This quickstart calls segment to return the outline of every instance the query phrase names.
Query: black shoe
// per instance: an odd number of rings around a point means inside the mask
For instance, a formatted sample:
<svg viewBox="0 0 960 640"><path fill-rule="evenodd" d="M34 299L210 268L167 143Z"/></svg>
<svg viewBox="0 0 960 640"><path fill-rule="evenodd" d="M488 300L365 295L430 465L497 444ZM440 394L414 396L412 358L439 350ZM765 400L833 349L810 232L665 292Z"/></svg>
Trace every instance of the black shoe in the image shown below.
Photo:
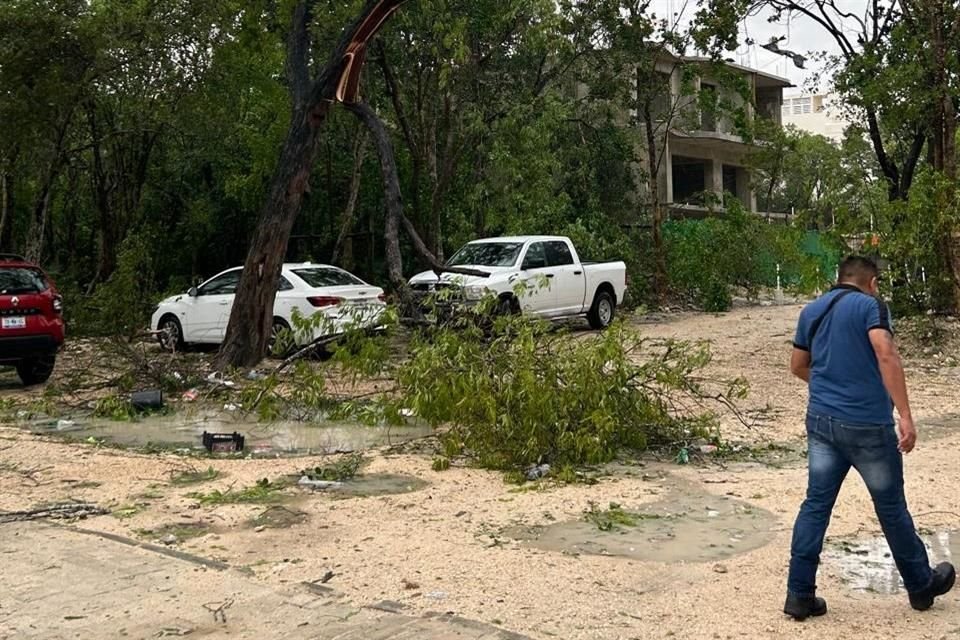
<svg viewBox="0 0 960 640"><path fill-rule="evenodd" d="M910 605L916 610L923 611L929 609L933 605L935 597L944 595L952 589L954 585L956 577L956 573L953 565L947 562L943 562L933 569L933 578L930 586L919 592L909 594Z"/></svg>
<svg viewBox="0 0 960 640"><path fill-rule="evenodd" d="M798 597L788 593L784 607L784 613L792 617L796 620L801 621L809 617L821 616L827 614L827 605L825 599L818 597Z"/></svg>

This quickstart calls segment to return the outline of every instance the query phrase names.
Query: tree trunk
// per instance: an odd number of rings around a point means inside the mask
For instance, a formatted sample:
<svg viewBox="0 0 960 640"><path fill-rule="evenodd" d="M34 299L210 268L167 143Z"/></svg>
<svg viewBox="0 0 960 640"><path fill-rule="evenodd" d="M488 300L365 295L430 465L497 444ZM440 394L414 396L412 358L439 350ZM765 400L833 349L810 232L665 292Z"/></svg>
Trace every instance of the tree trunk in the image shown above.
<svg viewBox="0 0 960 640"><path fill-rule="evenodd" d="M667 286L666 250L664 245L662 233L663 219L663 211L659 193L657 152L655 136L655 125L649 102L643 104L643 116L647 150L648 172L648 188L650 196L652 215L652 236L654 252L654 294L658 303L663 303L666 297Z"/></svg>
<svg viewBox="0 0 960 640"><path fill-rule="evenodd" d="M273 307L280 273L291 231L300 207L319 148L319 135L334 101L356 102L367 42L404 0L367 0L356 20L344 29L339 42L321 71L311 84L309 74L310 23L313 0L299 0L294 8L291 31L287 43L287 72L293 99L293 114L285 143L272 180L244 266L223 344L215 363L220 369L229 366L247 367L256 365L266 353L273 322Z"/></svg>
<svg viewBox="0 0 960 640"><path fill-rule="evenodd" d="M50 175L44 182L37 197L34 207L24 255L28 261L38 263L42 261L43 253L45 248L46 228L48 224L53 182L56 176Z"/></svg>
<svg viewBox="0 0 960 640"><path fill-rule="evenodd" d="M944 32L945 28L957 29L949 17L945 1L928 5L931 37L934 56L934 81L936 89L936 110L933 127L932 150L934 168L946 177L946 192L941 194L940 209L946 213L947 221L952 221L954 216L949 214L957 207L956 198L957 162L956 152L957 118L947 72L948 59L947 42ZM956 223L948 222L944 227L940 241L944 265L951 278L951 308L955 311L960 309L960 230Z"/></svg>
<svg viewBox="0 0 960 640"><path fill-rule="evenodd" d="M353 269L353 244L349 235L354 223L354 215L359 195L362 175L362 170L366 152L367 140L367 131L363 129L357 133L354 148L354 161L347 204L341 217L339 233L331 255L331 262L337 264L339 259L342 266L348 270Z"/></svg>
<svg viewBox="0 0 960 640"><path fill-rule="evenodd" d="M384 233L385 243L385 253L388 275L391 284L404 298L407 287L403 276L402 257L399 240L399 226L403 213L402 198L394 152L388 133L383 123L368 104L363 102L344 106L356 115L372 136L380 163L384 201L386 212Z"/></svg>
<svg viewBox="0 0 960 640"><path fill-rule="evenodd" d="M406 288L406 282L402 274L402 261L399 244L398 227L401 222L418 255L429 264L434 271L476 276L485 276L490 274L478 270L447 267L440 262L427 246L411 221L404 214L398 174L393 147L388 133L383 123L369 105L364 102L345 106L366 125L373 138L380 162L386 210L385 234L388 275L394 287L403 292Z"/></svg>
<svg viewBox="0 0 960 640"><path fill-rule="evenodd" d="M219 366L251 367L257 364L266 353L273 325L273 308L277 285L293 225L299 210L319 148L320 130L330 110L330 102L320 102L308 112L299 111L290 129L271 183L268 197L261 210L260 218L244 265L243 274L237 289L224 342L217 359Z"/></svg>
<svg viewBox="0 0 960 640"><path fill-rule="evenodd" d="M14 203L13 180L12 175L5 170L0 173L0 251L10 251L10 238L12 226L13 210Z"/></svg>

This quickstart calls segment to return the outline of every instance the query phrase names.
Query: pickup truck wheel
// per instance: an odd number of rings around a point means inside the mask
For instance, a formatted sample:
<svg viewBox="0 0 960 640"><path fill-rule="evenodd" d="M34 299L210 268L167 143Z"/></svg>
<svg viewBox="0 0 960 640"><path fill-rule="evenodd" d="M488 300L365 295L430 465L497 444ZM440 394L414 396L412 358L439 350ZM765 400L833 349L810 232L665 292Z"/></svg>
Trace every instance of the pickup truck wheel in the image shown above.
<svg viewBox="0 0 960 640"><path fill-rule="evenodd" d="M54 369L56 358L55 354L21 361L16 367L18 375L24 385L30 386L44 383L49 379Z"/></svg>
<svg viewBox="0 0 960 640"><path fill-rule="evenodd" d="M518 314L519 309L515 299L511 297L503 297L498 302L495 311L495 315L500 316L506 316Z"/></svg>
<svg viewBox="0 0 960 640"><path fill-rule="evenodd" d="M588 314L588 318L590 325L593 329L600 330L604 329L610 325L614 318L616 304L612 295L607 291L599 291L596 295L592 306Z"/></svg>
<svg viewBox="0 0 960 640"><path fill-rule="evenodd" d="M158 330L158 339L161 346L164 350L172 352L178 351L182 351L185 345L183 338L183 332L181 324L175 316L169 315L163 317L159 323Z"/></svg>

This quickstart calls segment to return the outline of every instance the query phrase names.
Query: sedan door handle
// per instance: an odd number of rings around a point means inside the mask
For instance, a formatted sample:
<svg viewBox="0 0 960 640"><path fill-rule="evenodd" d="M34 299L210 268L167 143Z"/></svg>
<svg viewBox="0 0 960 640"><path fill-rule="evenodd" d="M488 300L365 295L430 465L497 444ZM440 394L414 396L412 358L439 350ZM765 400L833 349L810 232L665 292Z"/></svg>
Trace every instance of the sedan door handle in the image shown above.
<svg viewBox="0 0 960 640"><path fill-rule="evenodd" d="M581 276L583 272L580 270L576 270L578 271L574 271L573 274L579 276L580 274Z"/></svg>
<svg viewBox="0 0 960 640"><path fill-rule="evenodd" d="M556 275L551 273L549 274L545 274L546 278L554 278L555 276Z"/></svg>

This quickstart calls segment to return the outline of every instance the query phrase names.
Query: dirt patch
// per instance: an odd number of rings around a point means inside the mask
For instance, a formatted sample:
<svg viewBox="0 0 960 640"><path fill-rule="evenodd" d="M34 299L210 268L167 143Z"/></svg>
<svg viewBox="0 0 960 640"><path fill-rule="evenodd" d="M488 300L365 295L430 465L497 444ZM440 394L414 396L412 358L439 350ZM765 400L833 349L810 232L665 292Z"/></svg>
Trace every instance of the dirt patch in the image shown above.
<svg viewBox="0 0 960 640"><path fill-rule="evenodd" d="M348 498L396 495L415 492L427 487L428 483L421 479L410 475L386 473L360 474L340 482L329 482L315 488L305 484L301 487L314 493L324 493L335 497Z"/></svg>
<svg viewBox="0 0 960 640"><path fill-rule="evenodd" d="M284 529L306 522L309 518L308 514L301 511L294 510L281 506L271 506L253 518L250 522L251 526L258 528Z"/></svg>
<svg viewBox="0 0 960 640"><path fill-rule="evenodd" d="M213 529L210 524L202 521L188 521L182 522L165 523L158 526L136 530L140 537L150 541L165 544L176 544L211 533Z"/></svg>
<svg viewBox="0 0 960 640"><path fill-rule="evenodd" d="M584 554L625 557L640 560L669 563L718 561L759 548L772 540L776 518L765 510L733 498L708 494L674 477L666 480L673 487L662 500L633 509L614 503L607 509L591 508L581 519L534 527L510 527L503 533L535 548L575 555Z"/></svg>

